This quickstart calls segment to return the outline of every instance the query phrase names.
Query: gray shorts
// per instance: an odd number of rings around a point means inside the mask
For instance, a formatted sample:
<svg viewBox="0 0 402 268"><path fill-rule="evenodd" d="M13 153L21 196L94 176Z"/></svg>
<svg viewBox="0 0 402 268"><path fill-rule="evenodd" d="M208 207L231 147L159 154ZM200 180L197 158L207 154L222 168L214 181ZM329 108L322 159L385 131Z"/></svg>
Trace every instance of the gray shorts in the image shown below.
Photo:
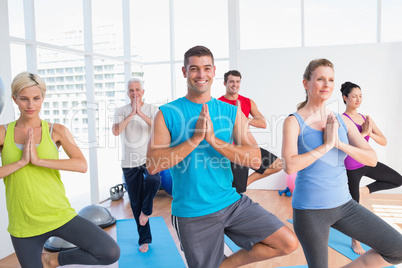
<svg viewBox="0 0 402 268"><path fill-rule="evenodd" d="M172 223L176 230L189 267L211 268L218 267L224 259L224 233L238 246L250 251L253 245L263 240L285 225L277 217L266 210L243 194L238 201L227 207L214 213L198 217L180 217L172 216Z"/></svg>

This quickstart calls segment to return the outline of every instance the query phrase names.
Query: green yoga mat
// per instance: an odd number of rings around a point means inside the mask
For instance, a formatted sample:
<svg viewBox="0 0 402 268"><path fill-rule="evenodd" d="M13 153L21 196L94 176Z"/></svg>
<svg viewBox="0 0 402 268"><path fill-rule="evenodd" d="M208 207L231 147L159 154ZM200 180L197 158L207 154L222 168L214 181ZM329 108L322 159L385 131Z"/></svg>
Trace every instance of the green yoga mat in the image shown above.
<svg viewBox="0 0 402 268"><path fill-rule="evenodd" d="M185 268L186 266L164 221L163 217L150 217L149 219L152 233L152 242L149 246L148 252L144 253L139 252L137 225L134 219L118 220L116 224L117 241L121 249L121 253L119 261L119 268L130 268L134 267L153 268L158 268L162 267L167 268Z"/></svg>

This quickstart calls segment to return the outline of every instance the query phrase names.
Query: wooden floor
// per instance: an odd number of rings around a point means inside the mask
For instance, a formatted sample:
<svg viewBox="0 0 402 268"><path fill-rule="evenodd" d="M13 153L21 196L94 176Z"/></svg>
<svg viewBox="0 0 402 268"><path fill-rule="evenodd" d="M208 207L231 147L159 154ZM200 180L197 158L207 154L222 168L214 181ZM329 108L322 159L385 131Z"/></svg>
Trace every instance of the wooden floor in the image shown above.
<svg viewBox="0 0 402 268"><path fill-rule="evenodd" d="M372 194L363 201L363 205L383 218L401 232L402 226L402 195L388 194ZM293 230L293 226L286 220L292 218L291 197L279 196L278 191L260 190L247 190L246 194L256 202L279 217L287 226ZM172 226L170 218L171 212L170 206L172 198L165 192L161 189L158 193L154 201L154 207L153 216L162 216L166 223L178 249L179 245L176 233ZM300 245L297 250L291 254L286 256L245 266L242 268L265 268L301 265L306 264L306 262ZM127 195L123 198L118 201L107 201L101 204L103 206L109 209L113 216L119 219L133 218ZM347 264L350 260L330 248L329 249L329 263L330 267L339 267ZM14 253L10 256L0 260L0 268L18 268L20 267ZM104 230L116 239L116 231L115 225ZM118 263L103 267L118 268ZM225 248L225 255L231 255L230 249ZM77 268L83 266L75 265L66 266L64 267ZM86 267L100 267L98 266L85 266ZM185 257L180 250L182 257Z"/></svg>

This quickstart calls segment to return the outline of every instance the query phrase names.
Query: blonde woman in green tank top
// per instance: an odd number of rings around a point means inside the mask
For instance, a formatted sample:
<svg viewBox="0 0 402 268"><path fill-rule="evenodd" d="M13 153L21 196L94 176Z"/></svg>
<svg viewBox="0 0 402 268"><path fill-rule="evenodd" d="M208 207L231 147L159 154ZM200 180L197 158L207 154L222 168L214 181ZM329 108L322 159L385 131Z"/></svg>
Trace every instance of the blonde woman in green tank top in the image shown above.
<svg viewBox="0 0 402 268"><path fill-rule="evenodd" d="M65 189L60 177L60 170L86 173L87 167L87 162L69 130L61 124L52 124L40 119L39 115L46 92L46 86L42 79L37 75L26 72L22 72L15 77L11 86L13 100L20 110L20 116L16 121L0 126L0 148L2 163L0 170L0 178L3 178L6 190L6 198L9 221L8 230L10 234L17 257L22 267L55 267L71 264L81 264L104 265L116 262L119 258L120 250L116 242L99 227L90 221L79 216L71 206L65 194ZM55 253L42 253L44 243L50 236L58 236L76 245L76 249ZM59 159L58 152L60 145L68 156L68 159Z"/></svg>

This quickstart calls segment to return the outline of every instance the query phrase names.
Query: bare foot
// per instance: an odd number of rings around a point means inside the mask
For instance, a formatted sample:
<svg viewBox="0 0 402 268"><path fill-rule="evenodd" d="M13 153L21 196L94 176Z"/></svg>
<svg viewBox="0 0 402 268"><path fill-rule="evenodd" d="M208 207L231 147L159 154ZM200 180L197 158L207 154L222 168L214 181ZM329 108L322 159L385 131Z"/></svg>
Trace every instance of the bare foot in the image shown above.
<svg viewBox="0 0 402 268"><path fill-rule="evenodd" d="M142 244L139 248L139 251L143 253L147 252L149 248L148 245L149 244L144 243L146 244Z"/></svg>
<svg viewBox="0 0 402 268"><path fill-rule="evenodd" d="M139 218L139 222L141 226L142 226L146 225L147 221L148 223L149 215L145 215L142 211Z"/></svg>
<svg viewBox="0 0 402 268"><path fill-rule="evenodd" d="M360 187L359 190L360 200L364 199L364 198L370 194L370 191L368 187L366 186L362 187Z"/></svg>
<svg viewBox="0 0 402 268"><path fill-rule="evenodd" d="M359 241L358 241L354 239L352 239L352 244L351 246L353 251L358 254L361 255L365 253L365 251L362 247Z"/></svg>
<svg viewBox="0 0 402 268"><path fill-rule="evenodd" d="M43 268L55 268L59 266L58 259L58 254L60 253L42 253L41 257L42 265L43 263Z"/></svg>

